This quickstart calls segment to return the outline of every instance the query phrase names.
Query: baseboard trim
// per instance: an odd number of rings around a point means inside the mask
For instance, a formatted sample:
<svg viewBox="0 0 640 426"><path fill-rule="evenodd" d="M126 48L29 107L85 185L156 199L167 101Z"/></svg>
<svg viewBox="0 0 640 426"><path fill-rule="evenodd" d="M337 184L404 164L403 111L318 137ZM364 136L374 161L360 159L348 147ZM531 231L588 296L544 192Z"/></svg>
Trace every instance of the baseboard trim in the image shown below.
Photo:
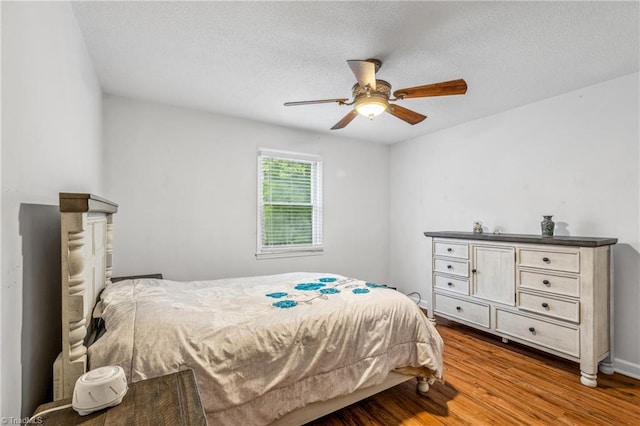
<svg viewBox="0 0 640 426"><path fill-rule="evenodd" d="M616 358L614 360L614 370L618 373L636 379L640 380L640 365Z"/></svg>

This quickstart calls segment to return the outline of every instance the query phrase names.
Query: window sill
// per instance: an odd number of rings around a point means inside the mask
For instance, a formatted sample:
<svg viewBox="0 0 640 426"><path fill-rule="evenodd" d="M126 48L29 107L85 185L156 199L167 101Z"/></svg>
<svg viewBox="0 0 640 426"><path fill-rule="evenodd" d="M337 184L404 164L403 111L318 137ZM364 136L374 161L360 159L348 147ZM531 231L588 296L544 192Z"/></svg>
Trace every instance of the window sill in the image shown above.
<svg viewBox="0 0 640 426"><path fill-rule="evenodd" d="M301 257L304 256L315 256L323 254L323 249L318 250L308 250L292 251L272 252L256 253L256 260L279 258Z"/></svg>

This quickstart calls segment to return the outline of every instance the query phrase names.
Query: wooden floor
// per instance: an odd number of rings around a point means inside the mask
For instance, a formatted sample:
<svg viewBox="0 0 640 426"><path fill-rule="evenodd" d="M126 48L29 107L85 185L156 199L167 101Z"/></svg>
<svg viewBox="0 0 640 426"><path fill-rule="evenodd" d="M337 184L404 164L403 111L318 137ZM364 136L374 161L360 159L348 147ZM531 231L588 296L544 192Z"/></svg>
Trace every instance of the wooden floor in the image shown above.
<svg viewBox="0 0 640 426"><path fill-rule="evenodd" d="M425 396L416 392L415 381L411 380L309 424L314 426L349 425L366 426L419 425L640 425L640 381L616 373L610 376L598 374L598 388L588 388L579 383L579 364L544 354L514 343L503 344L499 338L442 320L437 327L445 343L445 383L434 384Z"/></svg>

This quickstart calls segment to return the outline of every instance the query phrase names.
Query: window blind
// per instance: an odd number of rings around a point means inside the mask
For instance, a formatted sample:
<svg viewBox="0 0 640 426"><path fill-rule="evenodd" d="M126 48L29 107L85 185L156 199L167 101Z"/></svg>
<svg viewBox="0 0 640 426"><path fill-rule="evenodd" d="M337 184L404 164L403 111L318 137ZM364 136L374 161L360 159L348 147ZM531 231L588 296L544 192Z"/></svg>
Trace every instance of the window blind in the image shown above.
<svg viewBox="0 0 640 426"><path fill-rule="evenodd" d="M277 254L286 255L318 252L322 250L322 163L320 157L310 155L261 149L258 154L258 255L267 254Z"/></svg>

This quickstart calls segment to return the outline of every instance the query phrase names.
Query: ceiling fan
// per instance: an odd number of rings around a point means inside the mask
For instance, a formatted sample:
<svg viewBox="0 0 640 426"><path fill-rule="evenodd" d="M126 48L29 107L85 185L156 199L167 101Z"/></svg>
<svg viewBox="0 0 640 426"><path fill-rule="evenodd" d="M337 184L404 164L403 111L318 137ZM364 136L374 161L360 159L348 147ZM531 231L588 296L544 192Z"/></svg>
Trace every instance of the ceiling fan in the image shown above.
<svg viewBox="0 0 640 426"><path fill-rule="evenodd" d="M461 79L413 87L396 90L393 94L394 98L390 98L391 94L391 86L387 81L375 79L375 75L383 63L377 59L367 59L365 60L347 60L348 64L357 79L357 83L352 88L353 101L347 102L350 98L342 98L291 102L284 103L285 106L293 106L336 102L341 105L355 105L353 109L330 129L334 130L344 128L359 114L371 119L385 111L394 116L412 125L419 123L424 120L426 116L392 103L403 99L464 94L467 90L466 82Z"/></svg>

